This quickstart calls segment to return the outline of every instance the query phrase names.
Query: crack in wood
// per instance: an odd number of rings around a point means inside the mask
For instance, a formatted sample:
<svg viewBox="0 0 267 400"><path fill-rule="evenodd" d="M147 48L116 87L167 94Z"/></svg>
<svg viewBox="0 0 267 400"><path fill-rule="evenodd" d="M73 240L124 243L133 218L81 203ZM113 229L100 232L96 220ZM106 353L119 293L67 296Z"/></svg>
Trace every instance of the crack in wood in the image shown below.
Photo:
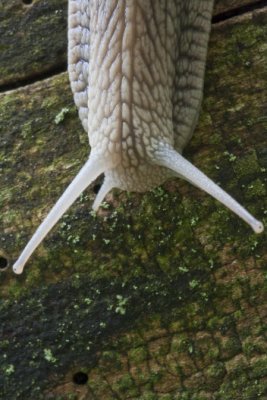
<svg viewBox="0 0 267 400"><path fill-rule="evenodd" d="M213 16L212 20L212 24L216 24L230 19L236 17L243 15L247 13L251 12L267 7L267 0L257 0L259 1L254 1L248 4L231 9L225 11Z"/></svg>

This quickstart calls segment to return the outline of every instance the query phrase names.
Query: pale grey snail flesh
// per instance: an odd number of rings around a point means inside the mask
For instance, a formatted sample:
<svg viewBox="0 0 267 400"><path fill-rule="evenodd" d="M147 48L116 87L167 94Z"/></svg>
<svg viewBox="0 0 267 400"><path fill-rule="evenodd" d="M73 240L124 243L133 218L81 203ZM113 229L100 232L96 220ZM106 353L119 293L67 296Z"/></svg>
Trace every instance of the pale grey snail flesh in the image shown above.
<svg viewBox="0 0 267 400"><path fill-rule="evenodd" d="M93 209L97 210L107 193L114 187L130 191L146 191L161 184L170 177L175 175L185 179L205 191L224 204L243 219L258 233L263 230L263 225L218 186L189 162L181 156L181 152L191 137L197 122L202 98L204 74L213 5L213 0L69 0L68 19L68 68L71 86L83 127L88 133L91 150L90 157L39 227L12 268L19 275L31 254L64 213L84 190L101 174L105 174L104 182L93 204Z"/></svg>

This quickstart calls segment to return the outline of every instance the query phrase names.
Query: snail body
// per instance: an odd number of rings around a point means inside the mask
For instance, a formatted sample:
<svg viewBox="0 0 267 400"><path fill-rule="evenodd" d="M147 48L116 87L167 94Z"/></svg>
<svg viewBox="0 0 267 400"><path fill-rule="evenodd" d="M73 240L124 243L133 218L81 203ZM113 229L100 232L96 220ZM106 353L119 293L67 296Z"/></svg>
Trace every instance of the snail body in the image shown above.
<svg viewBox="0 0 267 400"><path fill-rule="evenodd" d="M263 225L251 215L231 197L180 154L191 137L197 122L202 98L205 67L213 4L213 0L69 0L68 31L68 68L71 87L82 124L88 134L91 151L88 160L41 224L23 251L13 268L16 273L21 273L27 260L35 249L64 213L84 190L101 174L105 174L104 182L94 201L93 209L97 210L107 193L114 187L125 190L143 192L158 186L170 177L177 176L186 180L210 194L237 214L258 233L263 230Z"/></svg>

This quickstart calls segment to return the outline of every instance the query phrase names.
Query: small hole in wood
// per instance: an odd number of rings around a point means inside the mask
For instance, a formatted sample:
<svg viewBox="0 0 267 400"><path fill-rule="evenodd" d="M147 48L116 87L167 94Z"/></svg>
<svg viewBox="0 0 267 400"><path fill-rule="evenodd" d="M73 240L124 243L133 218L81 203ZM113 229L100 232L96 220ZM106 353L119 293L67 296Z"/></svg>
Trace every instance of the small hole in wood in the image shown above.
<svg viewBox="0 0 267 400"><path fill-rule="evenodd" d="M26 5L31 5L33 2L33 0L22 0L22 3Z"/></svg>
<svg viewBox="0 0 267 400"><path fill-rule="evenodd" d="M8 261L5 257L1 256L0 257L0 270L5 270L8 266Z"/></svg>
<svg viewBox="0 0 267 400"><path fill-rule="evenodd" d="M85 373L81 371L78 372L73 375L73 382L78 385L85 385L88 381L88 375Z"/></svg>

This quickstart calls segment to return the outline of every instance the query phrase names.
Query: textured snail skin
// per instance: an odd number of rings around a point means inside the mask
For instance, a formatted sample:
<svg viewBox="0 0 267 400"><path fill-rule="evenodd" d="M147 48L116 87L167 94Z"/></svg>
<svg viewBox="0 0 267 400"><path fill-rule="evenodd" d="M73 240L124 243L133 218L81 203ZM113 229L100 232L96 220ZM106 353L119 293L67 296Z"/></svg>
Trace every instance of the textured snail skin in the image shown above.
<svg viewBox="0 0 267 400"><path fill-rule="evenodd" d="M197 122L202 98L205 65L213 5L213 0L69 0L68 37L68 68L71 86L82 124L88 134L91 152L87 162L55 205L27 245L13 268L15 273L21 273L29 257L50 230L86 187L103 172L106 177L93 205L93 209L97 209L108 192L114 187L131 191L146 191L160 184L170 177L178 175L215 197L247 222L258 233L263 230L263 225L226 193L189 162L182 157L181 152L191 137Z"/></svg>

